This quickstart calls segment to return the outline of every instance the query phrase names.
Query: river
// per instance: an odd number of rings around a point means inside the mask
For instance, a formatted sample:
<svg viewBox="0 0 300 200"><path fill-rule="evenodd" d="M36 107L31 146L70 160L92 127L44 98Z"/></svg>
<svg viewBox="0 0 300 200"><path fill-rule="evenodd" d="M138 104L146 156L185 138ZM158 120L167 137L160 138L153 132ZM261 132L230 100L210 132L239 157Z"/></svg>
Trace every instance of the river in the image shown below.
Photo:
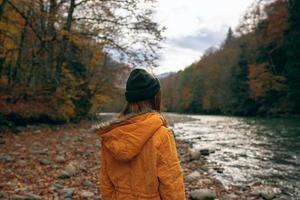
<svg viewBox="0 0 300 200"><path fill-rule="evenodd" d="M224 168L223 173L214 172L214 176L224 183L224 185L250 185L254 183L259 182L266 184L278 184L283 188L283 192L291 199L300 200L300 119L275 119L253 118L246 118L222 116L182 115L186 117L191 117L191 120L172 124L172 127L177 138L192 141L193 147L201 149L209 149L215 151L208 156L208 161L215 162Z"/></svg>

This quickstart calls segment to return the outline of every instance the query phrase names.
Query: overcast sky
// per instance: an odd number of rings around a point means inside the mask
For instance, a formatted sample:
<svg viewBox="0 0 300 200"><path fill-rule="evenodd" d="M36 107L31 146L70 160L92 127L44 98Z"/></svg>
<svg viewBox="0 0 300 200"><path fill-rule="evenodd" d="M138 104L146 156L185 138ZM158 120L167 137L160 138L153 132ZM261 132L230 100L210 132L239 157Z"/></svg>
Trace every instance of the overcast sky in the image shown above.
<svg viewBox="0 0 300 200"><path fill-rule="evenodd" d="M158 4L156 16L159 22L166 27L165 37L167 38L163 45L164 47L161 54L161 58L159 62L160 67L155 70L155 74L159 74L171 71L177 71L186 67L200 58L203 53L207 48L220 45L225 37L229 27L235 28L238 25L239 21L247 9L254 0L158 0Z"/></svg>

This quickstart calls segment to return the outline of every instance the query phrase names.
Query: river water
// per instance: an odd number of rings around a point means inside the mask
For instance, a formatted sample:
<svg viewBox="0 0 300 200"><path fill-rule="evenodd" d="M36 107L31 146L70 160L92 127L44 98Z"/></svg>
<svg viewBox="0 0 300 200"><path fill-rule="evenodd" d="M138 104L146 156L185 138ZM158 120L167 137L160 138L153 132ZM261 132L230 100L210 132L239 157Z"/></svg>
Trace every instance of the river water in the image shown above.
<svg viewBox="0 0 300 200"><path fill-rule="evenodd" d="M208 160L220 164L224 169L223 173L214 173L214 176L220 180L226 185L251 185L252 183L259 182L266 184L279 184L284 190L286 195L289 195L290 199L300 200L300 119L273 119L251 118L246 118L219 116L183 115L192 118L189 121L174 123L172 127L178 139L186 139L192 141L195 148L216 150L208 156Z"/></svg>

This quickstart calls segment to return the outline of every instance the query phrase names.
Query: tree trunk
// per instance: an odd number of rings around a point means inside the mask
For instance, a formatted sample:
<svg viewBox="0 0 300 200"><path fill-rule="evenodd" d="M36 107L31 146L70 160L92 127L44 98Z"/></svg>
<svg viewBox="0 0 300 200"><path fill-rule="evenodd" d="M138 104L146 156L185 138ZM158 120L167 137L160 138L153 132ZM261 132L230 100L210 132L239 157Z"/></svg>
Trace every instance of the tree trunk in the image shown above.
<svg viewBox="0 0 300 200"><path fill-rule="evenodd" d="M22 78L22 65L21 67L23 54L25 40L27 31L28 24L28 20L27 19L21 33L20 38L18 50L18 54L16 64L13 75L15 76L13 78L14 84L19 84L21 82Z"/></svg>
<svg viewBox="0 0 300 200"><path fill-rule="evenodd" d="M4 10L8 2L8 0L3 0L0 6L0 22L2 19L2 15L3 17Z"/></svg>
<svg viewBox="0 0 300 200"><path fill-rule="evenodd" d="M8 2L8 0L3 0L0 6L0 22L2 19L2 17L4 13L4 10ZM0 80L2 76L2 69L4 68L3 64L4 66L4 58L2 54L3 53L1 50L0 55Z"/></svg>
<svg viewBox="0 0 300 200"><path fill-rule="evenodd" d="M57 0L50 0L50 8L47 17L47 40L46 44L47 50L47 62L46 66L47 78L49 81L53 77L54 67L54 46L53 42L55 37L56 37L56 33L55 31L54 24L56 20L56 17L58 9Z"/></svg>
<svg viewBox="0 0 300 200"><path fill-rule="evenodd" d="M58 59L56 67L55 76L55 86L57 87L60 83L60 77L61 75L63 62L65 61L65 52L67 51L68 41L68 36L64 34L62 40L62 44L59 52ZM71 27L72 26L73 14L76 6L75 1L76 0L71 0L69 9L68 10L68 14L66 24L64 29L65 33L70 33Z"/></svg>

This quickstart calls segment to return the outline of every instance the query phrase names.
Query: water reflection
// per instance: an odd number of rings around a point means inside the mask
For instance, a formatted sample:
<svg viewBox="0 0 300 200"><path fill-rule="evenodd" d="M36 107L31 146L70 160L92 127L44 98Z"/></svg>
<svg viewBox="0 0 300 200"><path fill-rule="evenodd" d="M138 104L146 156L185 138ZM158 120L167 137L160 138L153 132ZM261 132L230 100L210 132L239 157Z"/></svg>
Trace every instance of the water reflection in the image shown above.
<svg viewBox="0 0 300 200"><path fill-rule="evenodd" d="M294 195L290 198L296 199L300 199L299 178L300 180L300 163L299 159L300 151L300 119L271 119L249 118L228 117L218 116L200 116L192 115L194 121L174 124L173 128L178 138L193 140L195 148L209 148L217 151L209 156L209 161L214 161L224 166L224 173L220 174L216 173L217 178L222 179L225 184L250 184L257 181L271 183L275 182L281 184L289 190Z"/></svg>

